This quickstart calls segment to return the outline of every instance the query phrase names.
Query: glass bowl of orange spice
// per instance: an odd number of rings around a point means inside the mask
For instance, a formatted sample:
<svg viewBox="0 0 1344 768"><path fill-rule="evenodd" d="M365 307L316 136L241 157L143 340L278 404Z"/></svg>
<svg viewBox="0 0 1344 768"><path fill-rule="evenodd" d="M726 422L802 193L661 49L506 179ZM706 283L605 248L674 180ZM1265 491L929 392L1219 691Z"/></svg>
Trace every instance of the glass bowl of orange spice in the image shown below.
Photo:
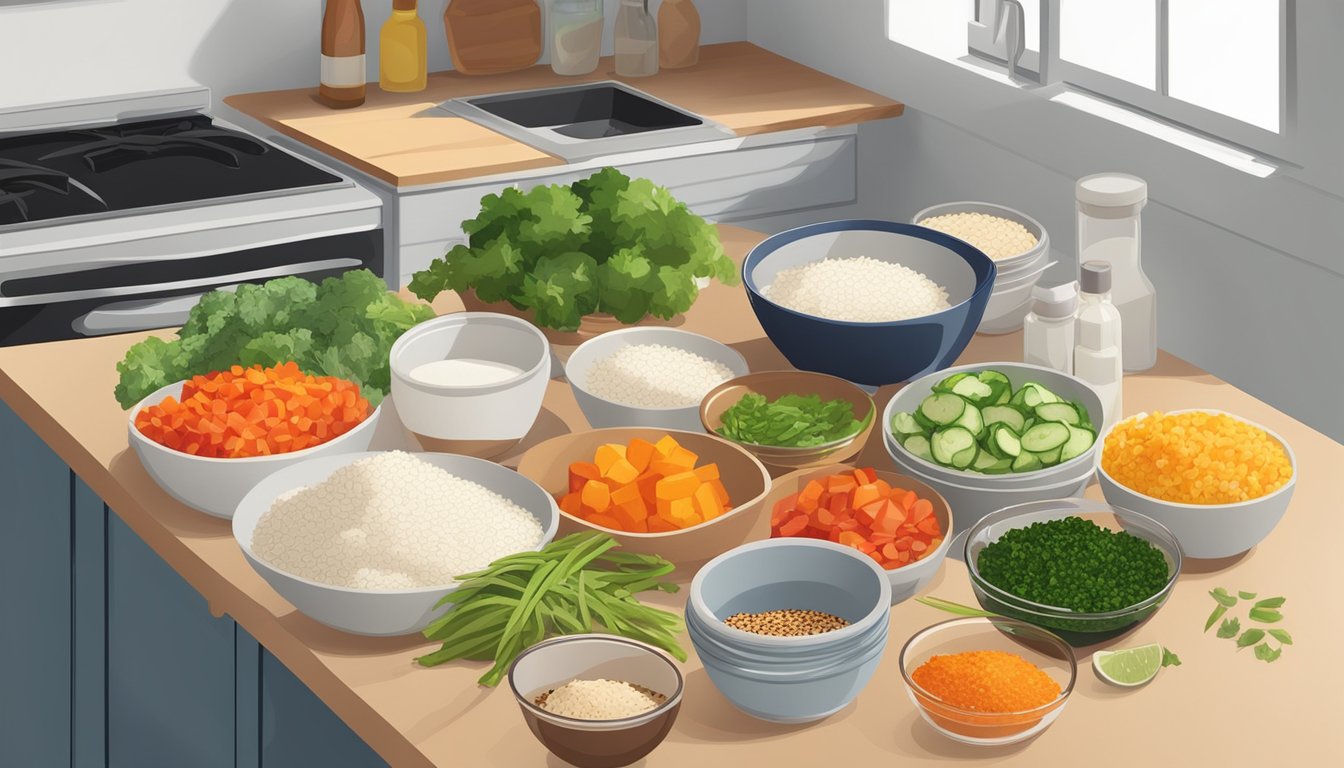
<svg viewBox="0 0 1344 768"><path fill-rule="evenodd" d="M1054 633L1019 620L1001 617L958 618L928 627L910 638L900 652L899 665L908 693L924 721L940 734L959 742L973 745L998 746L1020 742L1040 734L1060 715L1074 687L1078 667L1070 645Z"/></svg>

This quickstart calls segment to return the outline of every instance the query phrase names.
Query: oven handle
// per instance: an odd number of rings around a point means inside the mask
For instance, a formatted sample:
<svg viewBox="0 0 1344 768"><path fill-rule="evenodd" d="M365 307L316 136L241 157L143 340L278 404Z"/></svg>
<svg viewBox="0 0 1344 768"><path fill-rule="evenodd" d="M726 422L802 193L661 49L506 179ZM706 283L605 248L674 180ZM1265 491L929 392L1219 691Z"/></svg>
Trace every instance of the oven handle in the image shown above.
<svg viewBox="0 0 1344 768"><path fill-rule="evenodd" d="M185 324L191 310L205 293L198 293L161 299L135 300L106 304L75 319L71 324L72 329L80 335L88 337L130 332L152 328L176 327ZM216 286L215 291L235 291L238 284Z"/></svg>
<svg viewBox="0 0 1344 768"><path fill-rule="evenodd" d="M201 278L158 283L121 286L14 297L0 297L0 307L48 304L80 300L129 296L202 287L212 287L222 280L239 282L338 269L345 270L364 266L364 262L353 258L338 258L317 261L280 265L267 268Z"/></svg>

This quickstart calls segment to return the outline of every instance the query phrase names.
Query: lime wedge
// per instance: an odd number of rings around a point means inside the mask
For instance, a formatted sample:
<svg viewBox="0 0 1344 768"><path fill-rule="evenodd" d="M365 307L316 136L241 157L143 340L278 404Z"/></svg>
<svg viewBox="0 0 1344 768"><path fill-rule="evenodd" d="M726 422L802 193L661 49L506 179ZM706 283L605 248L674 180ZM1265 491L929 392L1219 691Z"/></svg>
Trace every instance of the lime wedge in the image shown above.
<svg viewBox="0 0 1344 768"><path fill-rule="evenodd" d="M1161 667L1163 658L1163 647L1157 643L1138 647L1113 651L1096 651L1092 657L1093 667L1100 677L1116 686L1133 687L1148 683L1157 675Z"/></svg>

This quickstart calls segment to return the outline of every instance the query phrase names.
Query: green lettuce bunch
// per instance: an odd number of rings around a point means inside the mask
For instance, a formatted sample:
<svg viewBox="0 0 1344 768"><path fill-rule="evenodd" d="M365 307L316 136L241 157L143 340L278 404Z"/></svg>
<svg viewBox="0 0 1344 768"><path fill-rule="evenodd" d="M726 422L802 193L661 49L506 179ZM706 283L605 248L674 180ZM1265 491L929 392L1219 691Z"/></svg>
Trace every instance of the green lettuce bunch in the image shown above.
<svg viewBox="0 0 1344 768"><path fill-rule="evenodd" d="M699 294L695 278L711 278L730 285L737 282L736 268L724 252L715 228L674 198L668 190L646 179L631 179L612 167L570 185L541 185L527 192L511 189L484 197L477 217L462 224L470 243L456 246L414 276L409 289L428 302L444 290L473 291L484 302L506 301L519 310L531 310L538 325L564 331L576 330L582 316L596 312L610 313L623 323L635 323L647 315L668 319L689 309Z"/></svg>
<svg viewBox="0 0 1344 768"><path fill-rule="evenodd" d="M205 294L193 308L177 339L168 341L152 337L134 345L117 367L120 377L114 395L123 408L129 408L159 388L190 377L227 369L233 365L275 365L293 360L307 375L340 377L359 384L363 395L376 407L390 387L389 350L397 338L410 327L435 316L430 307L405 301L388 291L385 281L367 270L353 270L316 284L300 277L282 277L259 285L243 284L234 291L215 291Z"/></svg>

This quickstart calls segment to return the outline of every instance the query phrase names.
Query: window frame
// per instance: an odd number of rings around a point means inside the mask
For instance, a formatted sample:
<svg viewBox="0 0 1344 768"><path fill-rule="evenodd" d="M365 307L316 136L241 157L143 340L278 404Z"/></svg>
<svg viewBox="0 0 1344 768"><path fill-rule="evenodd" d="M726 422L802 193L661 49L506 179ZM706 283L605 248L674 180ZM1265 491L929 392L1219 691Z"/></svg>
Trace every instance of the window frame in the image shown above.
<svg viewBox="0 0 1344 768"><path fill-rule="evenodd" d="M1059 0L1040 0L1041 40L1040 66L1036 68L1037 81L1043 85L1062 84L1224 142L1228 142L1280 160L1292 160L1296 143L1296 62L1294 39L1296 0L1279 0L1279 131L1275 132L1168 95L1168 60L1169 54L1168 21L1169 0L1154 0L1157 12L1157 36L1156 89L1152 89L1061 59L1059 55ZM972 56L1004 62L974 45L967 45ZM996 5L1002 10L1004 0L997 0ZM1025 54L1022 69L1027 70ZM977 11L984 6L977 2Z"/></svg>

